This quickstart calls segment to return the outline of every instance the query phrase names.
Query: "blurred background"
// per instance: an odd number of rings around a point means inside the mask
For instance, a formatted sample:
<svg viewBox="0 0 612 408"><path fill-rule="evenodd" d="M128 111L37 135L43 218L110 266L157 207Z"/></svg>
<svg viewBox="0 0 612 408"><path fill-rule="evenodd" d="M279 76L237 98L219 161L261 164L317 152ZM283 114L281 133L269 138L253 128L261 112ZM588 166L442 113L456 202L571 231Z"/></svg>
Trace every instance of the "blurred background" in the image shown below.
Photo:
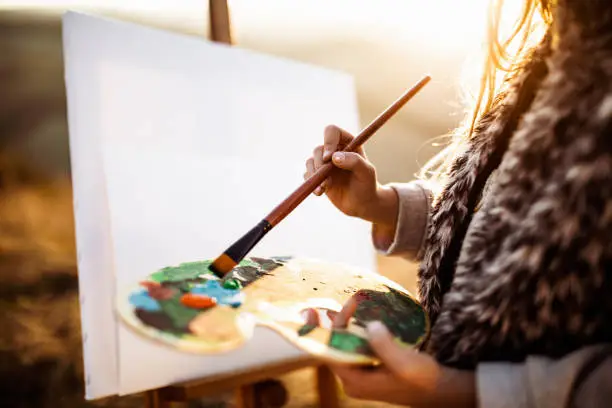
<svg viewBox="0 0 612 408"><path fill-rule="evenodd" d="M82 375L70 175L70 169L62 63L61 14L68 9L89 12L201 37L208 34L208 2L204 0L151 0L0 1L0 274L2 281L0 292L0 402L3 407L69 407L86 406L82 401ZM431 74L435 80L367 145L367 152L378 171L380 182L408 181L436 151L445 134L459 123L463 115L462 94L476 91L486 22L488 0L290 0L230 0L233 37L238 47L345 71L356 78L361 121L364 126L425 73ZM413 291L415 287L415 266L400 260L380 259L381 271ZM290 406L310 406L308 392L294 393L295 383L308 384L294 379L289 391L306 399ZM520 0L507 2L508 25L520 8ZM108 406L129 406L130 400L113 400L99 403Z"/></svg>
<svg viewBox="0 0 612 408"><path fill-rule="evenodd" d="M435 79L422 94L381 131L381 135L368 144L368 152L383 182L409 180L435 150L430 142L454 127L463 113L460 97L463 89L473 89L476 77L464 75L471 62L479 63L479 53L485 27L488 0L441 0L431 1L409 0L256 0L229 0L236 46L345 71L356 77L361 118L364 124L371 120L406 88L427 72ZM68 171L68 158L62 70L60 15L67 9L81 10L202 37L208 34L207 0L113 0L45 1L17 0L0 2L1 19L0 24L2 111L2 142L5 147L25 155L47 170L64 174Z"/></svg>

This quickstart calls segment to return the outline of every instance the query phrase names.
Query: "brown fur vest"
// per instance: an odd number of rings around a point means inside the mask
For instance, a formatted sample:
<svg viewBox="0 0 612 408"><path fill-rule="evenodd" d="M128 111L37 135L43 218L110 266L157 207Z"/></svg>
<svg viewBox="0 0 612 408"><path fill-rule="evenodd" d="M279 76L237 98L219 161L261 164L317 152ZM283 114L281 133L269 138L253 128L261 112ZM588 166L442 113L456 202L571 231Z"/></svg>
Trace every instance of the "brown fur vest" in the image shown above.
<svg viewBox="0 0 612 408"><path fill-rule="evenodd" d="M528 63L512 76L490 112L481 119L469 144L451 168L447 184L433 206L423 261L419 273L419 288L421 299L432 320L432 333L423 347L442 363L461 368L473 368L480 361L521 361L528 355L536 354L557 357L589 344L612 340L612 7L607 0L559 0L554 12L555 23ZM494 170L495 176L481 208L475 211L484 186Z"/></svg>

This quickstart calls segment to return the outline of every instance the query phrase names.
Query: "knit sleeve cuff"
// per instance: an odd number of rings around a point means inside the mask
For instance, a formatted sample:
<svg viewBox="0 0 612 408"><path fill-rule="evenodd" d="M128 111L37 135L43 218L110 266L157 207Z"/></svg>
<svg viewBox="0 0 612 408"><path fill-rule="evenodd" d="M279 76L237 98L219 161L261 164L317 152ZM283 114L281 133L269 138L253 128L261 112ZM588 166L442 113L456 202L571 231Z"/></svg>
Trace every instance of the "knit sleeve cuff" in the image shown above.
<svg viewBox="0 0 612 408"><path fill-rule="evenodd" d="M397 222L394 232L374 224L372 228L372 241L377 251L388 256L400 256L412 261L416 261L421 259L424 241L429 222L429 216L431 204L431 191L424 182L416 181L406 183L393 183L388 185L398 194L398 207Z"/></svg>
<svg viewBox="0 0 612 408"><path fill-rule="evenodd" d="M528 394L528 388L525 383L526 379L525 366L521 364L499 363L485 363L478 365L476 372L478 408L502 408L525 407L529 407Z"/></svg>

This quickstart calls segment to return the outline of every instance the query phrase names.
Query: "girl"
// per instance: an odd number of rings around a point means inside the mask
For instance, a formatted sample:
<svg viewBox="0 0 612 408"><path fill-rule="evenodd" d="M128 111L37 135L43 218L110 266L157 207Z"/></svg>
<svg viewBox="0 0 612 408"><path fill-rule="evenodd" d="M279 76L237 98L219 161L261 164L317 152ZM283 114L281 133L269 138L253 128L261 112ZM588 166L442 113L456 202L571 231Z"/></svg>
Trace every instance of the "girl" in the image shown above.
<svg viewBox="0 0 612 408"><path fill-rule="evenodd" d="M338 127L326 128L324 143L306 163L308 177L329 159L340 169L314 193L325 194L346 215L359 217L373 224L373 244L384 253L420 261L419 297L432 322L432 331L419 354L398 348L380 323L369 326L372 345L385 363L385 369L364 372L339 366L336 370L350 395L416 406L475 406L477 399L481 406L594 406L603 395L591 392L598 380L612 379L612 356L605 343L612 341L612 195L612 6L608 0L526 0L524 13L512 38L524 33L518 52L511 58L507 42L500 45L496 34L490 38L488 60L478 102L464 129L457 130L453 143L424 169L422 180L404 184L379 185L372 165L363 153L336 153L353 138ZM545 28L541 38L534 37L534 17L539 11ZM501 70L507 73L500 86L496 86L496 73ZM491 21L492 34L499 24L495 18ZM559 388L550 394L552 384Z"/></svg>

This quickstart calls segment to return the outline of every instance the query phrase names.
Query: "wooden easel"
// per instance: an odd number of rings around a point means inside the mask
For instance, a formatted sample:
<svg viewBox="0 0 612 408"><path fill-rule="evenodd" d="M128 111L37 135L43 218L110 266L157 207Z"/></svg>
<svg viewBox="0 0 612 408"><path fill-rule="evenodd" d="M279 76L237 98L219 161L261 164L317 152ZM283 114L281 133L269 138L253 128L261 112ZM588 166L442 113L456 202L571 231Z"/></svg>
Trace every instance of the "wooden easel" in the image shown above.
<svg viewBox="0 0 612 408"><path fill-rule="evenodd" d="M170 408L179 404L183 405L190 401L195 399L219 395L229 391L236 391L236 408L271 408L282 407L287 401L286 391L281 383L273 379L293 371L312 367L316 380L319 406L323 408L336 408L340 407L337 383L333 373L319 361L309 358L303 358L264 366L251 370L182 383L148 391L145 395L145 408ZM232 41L230 15L227 0L209 0L209 21L210 29L209 36L212 41L231 45Z"/></svg>

